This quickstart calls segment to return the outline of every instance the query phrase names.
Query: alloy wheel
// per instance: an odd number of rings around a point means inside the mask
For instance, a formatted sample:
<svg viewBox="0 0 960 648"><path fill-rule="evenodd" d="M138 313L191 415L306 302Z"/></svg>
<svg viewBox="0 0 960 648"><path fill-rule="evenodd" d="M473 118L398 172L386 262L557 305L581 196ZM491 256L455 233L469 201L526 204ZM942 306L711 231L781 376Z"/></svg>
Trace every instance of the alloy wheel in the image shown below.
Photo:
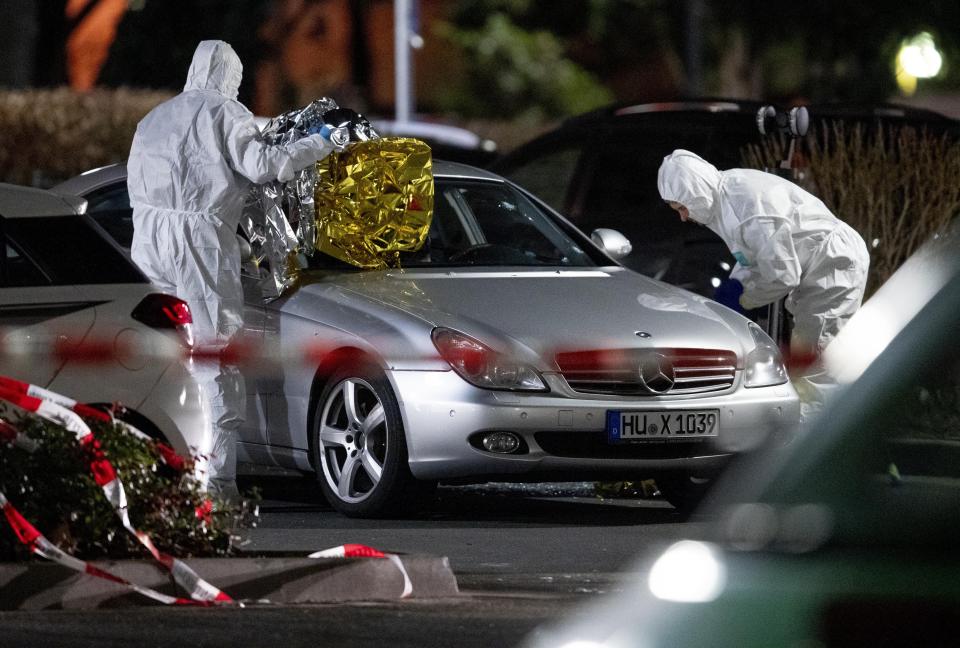
<svg viewBox="0 0 960 648"><path fill-rule="evenodd" d="M341 501L349 503L362 502L372 494L380 482L385 464L389 431L383 404L371 384L361 378L351 377L343 380L330 392L323 406L318 437L319 456L324 477L329 487Z"/></svg>

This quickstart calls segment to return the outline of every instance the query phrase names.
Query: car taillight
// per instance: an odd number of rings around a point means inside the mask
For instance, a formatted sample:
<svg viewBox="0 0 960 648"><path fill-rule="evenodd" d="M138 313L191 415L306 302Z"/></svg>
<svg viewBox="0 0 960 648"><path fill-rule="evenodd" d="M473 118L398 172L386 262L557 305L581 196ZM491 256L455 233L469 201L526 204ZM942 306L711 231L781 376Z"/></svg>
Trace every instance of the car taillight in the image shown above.
<svg viewBox="0 0 960 648"><path fill-rule="evenodd" d="M192 347L194 342L192 330L192 316L188 304L184 301L174 296L160 293L150 293L132 311L130 316L146 325L154 328L175 330L180 336L183 343L188 347Z"/></svg>

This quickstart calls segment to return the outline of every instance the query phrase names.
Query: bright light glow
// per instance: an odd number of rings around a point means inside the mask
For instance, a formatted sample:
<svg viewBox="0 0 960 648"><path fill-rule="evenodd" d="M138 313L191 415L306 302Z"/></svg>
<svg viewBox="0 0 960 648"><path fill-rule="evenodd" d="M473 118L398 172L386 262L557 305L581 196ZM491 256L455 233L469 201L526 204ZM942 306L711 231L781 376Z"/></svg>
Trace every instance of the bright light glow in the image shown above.
<svg viewBox="0 0 960 648"><path fill-rule="evenodd" d="M942 65L942 55L938 50L931 34L923 32L903 43L897 57L898 66L902 68L904 72L916 78L932 78L940 72Z"/></svg>
<svg viewBox="0 0 960 648"><path fill-rule="evenodd" d="M878 247L880 243L880 239L875 237L872 241L871 245L874 249Z"/></svg>
<svg viewBox="0 0 960 648"><path fill-rule="evenodd" d="M724 261L720 263L720 267L725 271L726 271L730 272L731 268L730 264Z"/></svg>
<svg viewBox="0 0 960 648"><path fill-rule="evenodd" d="M824 361L829 371L842 384L848 384L856 380L885 348L902 327L903 323L892 321L879 312L868 303L860 311L857 318L852 318L844 329L842 343L839 335L824 351Z"/></svg>
<svg viewBox="0 0 960 648"><path fill-rule="evenodd" d="M715 288L719 287L722 283L720 278L714 277L712 278L711 279L711 285Z"/></svg>
<svg viewBox="0 0 960 648"><path fill-rule="evenodd" d="M726 585L726 568L717 550L711 544L686 540L675 543L660 556L652 567L648 580L648 586L652 594L662 600L691 603L712 601L720 595Z"/></svg>
<svg viewBox="0 0 960 648"><path fill-rule="evenodd" d="M841 385L855 381L887 346L893 339L945 284L947 270L937 262L936 255L928 261L924 255L918 254L902 266L849 321L824 351L823 358L827 370Z"/></svg>

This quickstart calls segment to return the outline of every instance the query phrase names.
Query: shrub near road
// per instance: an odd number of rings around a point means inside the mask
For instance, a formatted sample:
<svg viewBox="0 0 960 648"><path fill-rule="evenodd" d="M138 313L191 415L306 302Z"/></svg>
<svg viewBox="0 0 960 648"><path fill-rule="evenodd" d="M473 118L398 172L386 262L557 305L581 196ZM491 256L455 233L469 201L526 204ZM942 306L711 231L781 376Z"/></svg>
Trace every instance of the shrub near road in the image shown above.
<svg viewBox="0 0 960 648"><path fill-rule="evenodd" d="M62 550L83 559L108 558L150 558L134 536L126 531L90 472L88 450L77 443L74 433L56 425L28 418L17 422L18 430L36 442L36 450L27 452L8 443L0 443L0 489L27 520ZM237 511L215 505L192 475L192 466L188 460L180 471L164 463L156 443L133 436L119 426L91 424L101 450L116 470L126 493L131 520L135 528L147 533L161 550L179 557L228 555L231 548L231 532L237 524ZM19 542L5 521L0 521L0 558L26 558L29 552Z"/></svg>

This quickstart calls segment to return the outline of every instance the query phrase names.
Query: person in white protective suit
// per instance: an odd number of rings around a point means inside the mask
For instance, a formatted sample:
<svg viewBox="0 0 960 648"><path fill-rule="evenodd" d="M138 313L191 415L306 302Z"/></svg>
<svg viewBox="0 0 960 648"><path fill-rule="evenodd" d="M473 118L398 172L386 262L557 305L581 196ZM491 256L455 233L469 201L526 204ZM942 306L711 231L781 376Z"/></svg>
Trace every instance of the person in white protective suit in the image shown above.
<svg viewBox="0 0 960 648"><path fill-rule="evenodd" d="M790 343L792 353L816 358L861 305L869 266L869 255L863 239L854 229L831 213L822 201L787 179L758 170L734 169L721 171L691 151L677 150L664 158L658 174L658 187L661 197L680 214L682 220L691 220L709 228L724 241L737 261L719 301L735 308L754 309L786 296L785 304L795 320ZM804 401L815 404L821 401L832 381L815 366L795 383Z"/></svg>
<svg viewBox="0 0 960 648"><path fill-rule="evenodd" d="M292 180L295 172L346 146L350 134L344 128L313 135L285 145L270 146L261 140L251 112L236 100L242 76L242 64L230 45L222 41L202 41L196 49L183 92L153 109L138 125L128 158L128 190L133 211L134 233L131 257L156 287L184 299L191 309L196 348L221 349L242 329L243 296L240 279L240 247L236 234L244 200L252 183ZM208 396L211 416L211 432L206 465L209 488L230 500L238 499L235 479L236 433L245 412L245 388L239 368L214 362L190 360L189 368Z"/></svg>

